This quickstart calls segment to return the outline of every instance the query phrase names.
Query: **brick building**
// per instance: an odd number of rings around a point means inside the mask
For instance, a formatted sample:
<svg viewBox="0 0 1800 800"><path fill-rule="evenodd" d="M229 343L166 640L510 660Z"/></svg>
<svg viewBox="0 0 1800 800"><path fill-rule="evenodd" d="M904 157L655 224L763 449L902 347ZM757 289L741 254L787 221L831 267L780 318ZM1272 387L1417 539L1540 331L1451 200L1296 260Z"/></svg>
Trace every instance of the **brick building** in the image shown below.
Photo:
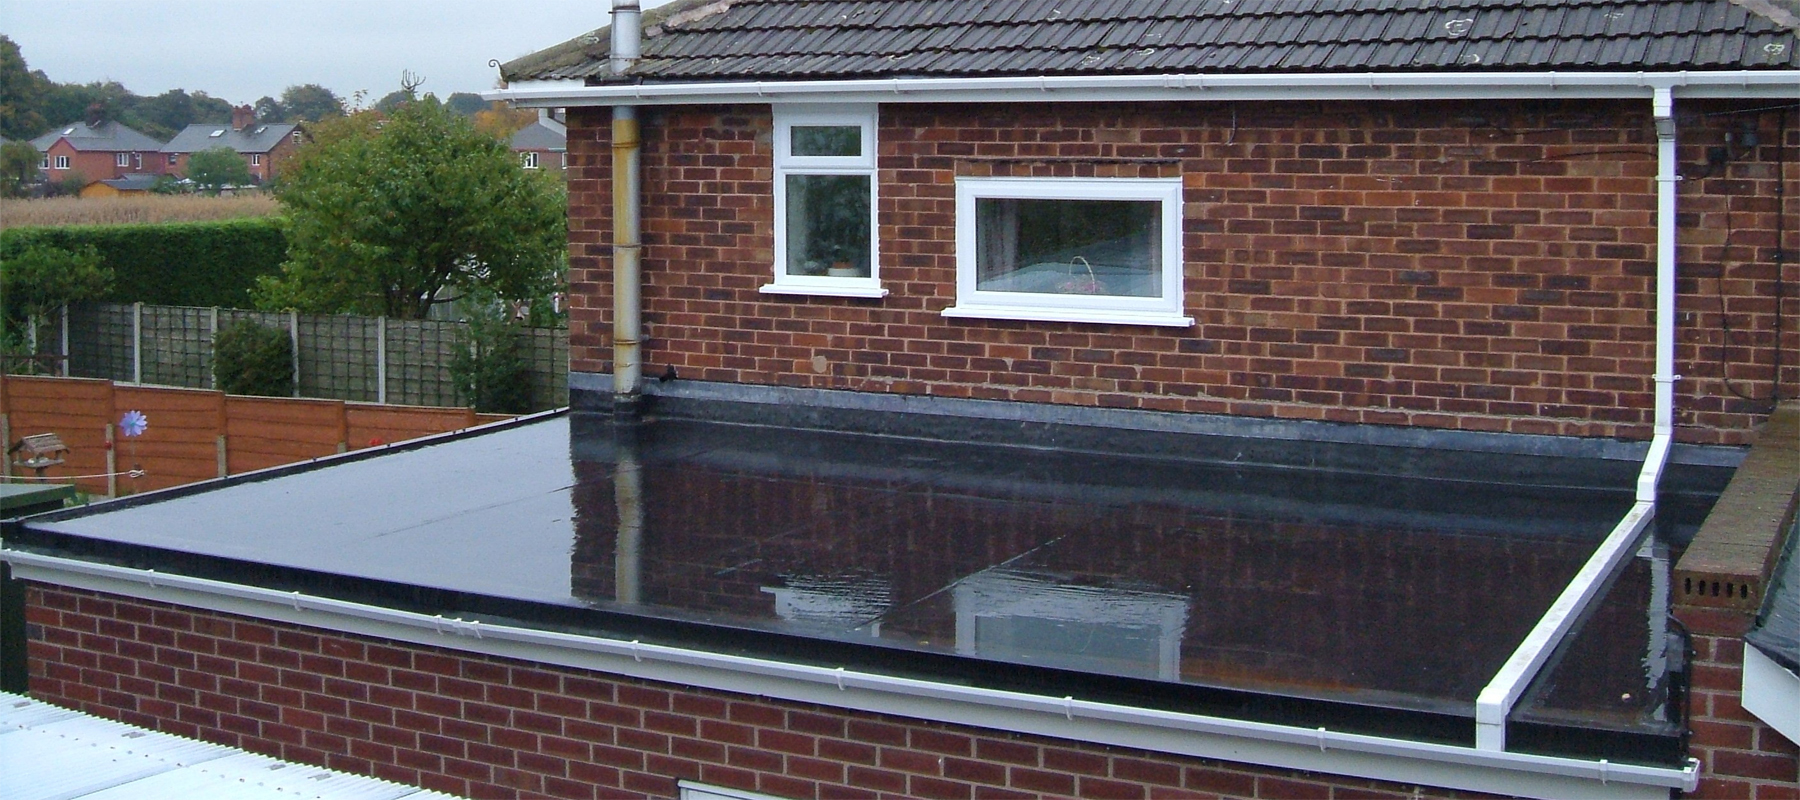
<svg viewBox="0 0 1800 800"><path fill-rule="evenodd" d="M257 121L250 105L234 107L231 124L199 123L190 125L160 148L161 170L169 174L186 177L188 158L195 153L222 147L231 149L242 156L253 178L259 183L265 182L279 171L280 162L288 158L303 140L304 134L298 125L291 123L262 123Z"/></svg>
<svg viewBox="0 0 1800 800"><path fill-rule="evenodd" d="M116 179L135 174L154 174L160 172L159 155L162 143L147 135L113 121L93 119L89 121L64 125L31 141L43 156L39 167L51 181L61 181L77 176L93 181Z"/></svg>
<svg viewBox="0 0 1800 800"><path fill-rule="evenodd" d="M547 109L541 109L537 120L514 133L509 142L510 149L518 156L526 169L544 169L564 173L567 166L566 126Z"/></svg>
<svg viewBox="0 0 1800 800"><path fill-rule="evenodd" d="M1797 495L1791 473L1743 491L1778 499L1759 551L1706 513L1735 465L1781 461L1755 440L1774 403L1800 390L1795 204L1796 21L1775 5L1714 0L1448 4L804 2L677 2L648 14L640 47L602 30L502 67L514 103L569 109L571 389L577 409L649 414L641 429L576 414L9 526L5 556L27 583L32 693L86 709L296 759L479 796L1386 797L1467 795L1783 798L1796 792L1794 743L1740 705L1743 643Z"/></svg>

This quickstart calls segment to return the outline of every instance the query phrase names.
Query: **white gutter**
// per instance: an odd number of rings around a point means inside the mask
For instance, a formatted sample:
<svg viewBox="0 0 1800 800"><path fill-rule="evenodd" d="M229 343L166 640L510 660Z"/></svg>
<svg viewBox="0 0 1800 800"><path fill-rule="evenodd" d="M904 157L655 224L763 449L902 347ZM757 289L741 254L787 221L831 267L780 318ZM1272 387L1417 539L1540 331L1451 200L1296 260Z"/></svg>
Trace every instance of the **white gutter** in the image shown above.
<svg viewBox="0 0 1800 800"><path fill-rule="evenodd" d="M1196 75L1033 76L981 78L919 78L620 84L586 86L582 80L517 82L508 88L483 93L484 99L508 101L520 106L580 106L806 102L833 103L928 102L1031 102L1086 101L1137 102L1177 100L1384 100L1582 98L1638 98L1650 89L1669 89L1683 98L1766 98L1790 100L1800 88L1800 71L1792 70L1687 72L1335 73Z"/></svg>
<svg viewBox="0 0 1800 800"><path fill-rule="evenodd" d="M1693 791L1698 785L1698 762L1680 769L1506 752L1139 708L1109 703L980 688L627 641L444 618L301 594L15 551L0 551L16 578L323 629L742 694L1181 755L1521 797L1667 799L1670 789Z"/></svg>
<svg viewBox="0 0 1800 800"><path fill-rule="evenodd" d="M1653 92L1653 111L1658 141L1658 207L1653 436L1637 481L1634 505L1611 532L1477 698L1477 748L1502 752L1506 746L1505 723L1515 704L1607 579L1633 551L1632 547L1654 518L1659 484L1673 438L1673 384L1680 377L1674 374L1676 243L1676 146L1672 91L1670 86L1657 86Z"/></svg>

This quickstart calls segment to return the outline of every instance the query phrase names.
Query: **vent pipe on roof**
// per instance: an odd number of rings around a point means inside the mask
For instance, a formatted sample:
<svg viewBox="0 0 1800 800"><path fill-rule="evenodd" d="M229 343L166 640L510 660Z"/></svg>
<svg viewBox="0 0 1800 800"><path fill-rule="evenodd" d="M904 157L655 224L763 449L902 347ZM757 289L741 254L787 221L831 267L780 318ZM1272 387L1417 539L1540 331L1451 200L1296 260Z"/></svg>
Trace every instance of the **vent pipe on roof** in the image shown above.
<svg viewBox="0 0 1800 800"><path fill-rule="evenodd" d="M640 129L635 106L613 106L612 111L613 286L614 306L613 343L614 415L622 419L635 418L641 393L641 270ZM610 68L616 80L630 70L641 52L641 12L637 0L615 0L612 13L610 48Z"/></svg>

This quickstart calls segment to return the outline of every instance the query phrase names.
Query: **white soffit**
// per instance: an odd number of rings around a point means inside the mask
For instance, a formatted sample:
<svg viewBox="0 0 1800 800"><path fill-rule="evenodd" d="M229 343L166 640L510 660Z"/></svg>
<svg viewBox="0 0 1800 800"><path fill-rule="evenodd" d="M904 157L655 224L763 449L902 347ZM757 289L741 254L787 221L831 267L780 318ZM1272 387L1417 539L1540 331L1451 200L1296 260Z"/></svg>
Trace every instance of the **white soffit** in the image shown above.
<svg viewBox="0 0 1800 800"><path fill-rule="evenodd" d="M1742 683L1742 704L1744 708L1784 736L1791 742L1800 742L1800 678L1753 646L1745 643Z"/></svg>

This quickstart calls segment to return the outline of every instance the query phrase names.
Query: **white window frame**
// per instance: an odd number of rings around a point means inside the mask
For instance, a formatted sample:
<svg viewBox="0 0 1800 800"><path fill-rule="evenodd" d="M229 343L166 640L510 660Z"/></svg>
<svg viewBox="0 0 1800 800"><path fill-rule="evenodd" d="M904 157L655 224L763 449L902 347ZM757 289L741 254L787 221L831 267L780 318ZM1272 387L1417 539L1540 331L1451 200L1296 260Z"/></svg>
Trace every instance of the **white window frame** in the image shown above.
<svg viewBox="0 0 1800 800"><path fill-rule="evenodd" d="M679 780L677 784L678 788L678 800L784 800L786 799L765 794L718 786L710 785L688 780Z"/></svg>
<svg viewBox="0 0 1800 800"><path fill-rule="evenodd" d="M66 170L70 168L70 157L66 155L57 155L55 158L55 169L62 170Z"/></svg>
<svg viewBox="0 0 1800 800"><path fill-rule="evenodd" d="M122 168L130 167L130 153L126 152L119 152L115 154L115 166Z"/></svg>
<svg viewBox="0 0 1800 800"><path fill-rule="evenodd" d="M772 110L775 128L774 187L774 250L773 281L759 288L762 293L870 298L884 297L889 292L880 285L878 208L879 180L877 172L877 127L878 108L875 104L821 105L775 105ZM788 275L787 208L786 178L790 175L831 175L868 176L870 185L869 262L870 275L866 277ZM792 131L795 126L859 127L861 131L861 153L856 156L796 156L792 154Z"/></svg>
<svg viewBox="0 0 1800 800"><path fill-rule="evenodd" d="M51 158L49 154L46 153L41 156L39 168L41 170L47 170L51 168Z"/></svg>
<svg viewBox="0 0 1800 800"><path fill-rule="evenodd" d="M250 166L261 166L262 162L262 154L254 153L250 155Z"/></svg>
<svg viewBox="0 0 1800 800"><path fill-rule="evenodd" d="M167 166L177 166L179 159L179 155L176 153L166 153L166 162Z"/></svg>
<svg viewBox="0 0 1800 800"><path fill-rule="evenodd" d="M941 313L946 317L961 318L1146 325L1170 327L1193 327L1195 318L1184 315L1182 223L1182 181L1178 178L1003 178L965 177L956 179L956 243L957 289L956 302ZM977 201L983 199L1154 201L1160 203L1162 260L1161 297L1147 297L984 291L977 288Z"/></svg>
<svg viewBox="0 0 1800 800"><path fill-rule="evenodd" d="M525 151L521 153L521 164L524 169L539 169L539 154L534 151Z"/></svg>

